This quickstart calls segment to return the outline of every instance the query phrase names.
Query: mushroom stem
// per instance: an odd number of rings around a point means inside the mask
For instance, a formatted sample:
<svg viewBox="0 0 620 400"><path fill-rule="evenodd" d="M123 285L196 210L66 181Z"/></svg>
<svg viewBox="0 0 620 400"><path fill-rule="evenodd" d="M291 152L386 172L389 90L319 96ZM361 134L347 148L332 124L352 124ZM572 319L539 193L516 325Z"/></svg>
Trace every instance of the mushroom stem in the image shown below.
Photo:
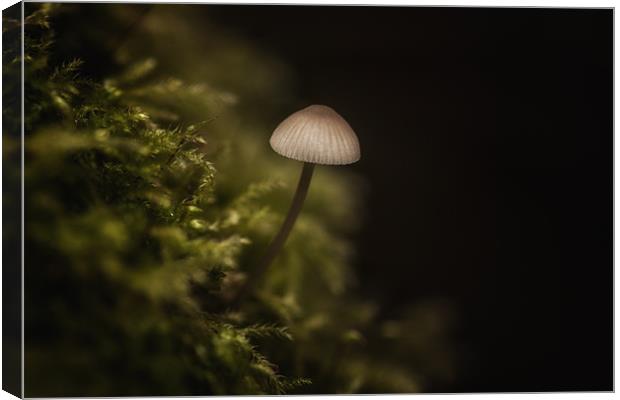
<svg viewBox="0 0 620 400"><path fill-rule="evenodd" d="M313 173L315 164L314 163L304 162L303 167L296 191L286 217L279 231L270 244L254 271L254 275L240 292L237 300L239 301L249 293L253 287L259 283L271 264L282 248L292 229L301 210L306 197Z"/></svg>

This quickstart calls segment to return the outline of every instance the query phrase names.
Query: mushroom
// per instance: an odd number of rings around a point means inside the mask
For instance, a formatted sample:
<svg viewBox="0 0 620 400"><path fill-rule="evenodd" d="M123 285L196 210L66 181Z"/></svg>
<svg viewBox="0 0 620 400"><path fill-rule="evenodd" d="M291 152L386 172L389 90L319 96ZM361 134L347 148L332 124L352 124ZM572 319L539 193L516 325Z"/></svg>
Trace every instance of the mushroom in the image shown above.
<svg viewBox="0 0 620 400"><path fill-rule="evenodd" d="M315 164L330 165L342 165L354 163L360 159L360 147L358 139L355 133L348 123L335 111L331 108L323 105L312 105L294 113L280 123L274 131L270 139L270 144L273 150L281 155L304 163L295 194L287 215L279 231L270 244L255 270L255 278L248 282L248 287L242 292L246 292L250 284L255 284L267 270L283 246L296 221L305 199L311 180Z"/></svg>

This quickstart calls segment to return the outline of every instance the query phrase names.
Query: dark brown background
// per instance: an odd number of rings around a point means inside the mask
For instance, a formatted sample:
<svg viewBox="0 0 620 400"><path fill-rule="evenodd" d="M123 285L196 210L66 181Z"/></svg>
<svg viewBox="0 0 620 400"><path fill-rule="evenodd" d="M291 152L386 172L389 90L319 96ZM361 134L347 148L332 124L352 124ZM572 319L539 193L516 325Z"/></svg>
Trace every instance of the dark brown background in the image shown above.
<svg viewBox="0 0 620 400"><path fill-rule="evenodd" d="M443 8L219 6L207 8L211 17L292 65L299 78L299 107L315 102L331 105L349 120L362 142L363 159L353 167L370 181L367 221L359 238L359 269L365 294L383 299L385 314L395 313L402 304L427 298L446 298L458 307L459 322L455 340L462 368L453 387L435 387L441 391L509 391L612 390L612 142L613 136L612 95L612 10Z"/></svg>

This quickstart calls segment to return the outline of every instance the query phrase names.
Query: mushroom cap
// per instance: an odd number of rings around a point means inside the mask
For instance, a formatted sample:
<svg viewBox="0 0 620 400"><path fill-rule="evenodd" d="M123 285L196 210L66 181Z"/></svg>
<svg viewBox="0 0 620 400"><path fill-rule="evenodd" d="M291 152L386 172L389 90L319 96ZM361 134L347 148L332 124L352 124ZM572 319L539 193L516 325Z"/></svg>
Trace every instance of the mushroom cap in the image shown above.
<svg viewBox="0 0 620 400"><path fill-rule="evenodd" d="M285 157L310 163L330 165L341 165L354 163L360 159L360 147L358 139L355 133L348 123L335 111L331 108L323 105L312 105L294 113L280 123L273 133L270 139L270 144L274 151Z"/></svg>

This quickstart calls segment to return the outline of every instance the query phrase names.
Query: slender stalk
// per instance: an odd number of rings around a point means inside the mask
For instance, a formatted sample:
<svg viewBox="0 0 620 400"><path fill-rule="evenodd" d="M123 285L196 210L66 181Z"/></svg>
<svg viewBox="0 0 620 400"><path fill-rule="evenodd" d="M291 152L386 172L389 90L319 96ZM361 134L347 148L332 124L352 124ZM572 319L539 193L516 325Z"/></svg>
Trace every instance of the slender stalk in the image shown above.
<svg viewBox="0 0 620 400"><path fill-rule="evenodd" d="M305 161L301 174L296 191L287 215L279 231L268 247L266 251L254 271L254 276L249 279L247 283L241 290L237 298L237 302L241 301L263 278L269 267L282 248L288 237L302 208L304 201L306 197L313 173L315 164L306 162Z"/></svg>

